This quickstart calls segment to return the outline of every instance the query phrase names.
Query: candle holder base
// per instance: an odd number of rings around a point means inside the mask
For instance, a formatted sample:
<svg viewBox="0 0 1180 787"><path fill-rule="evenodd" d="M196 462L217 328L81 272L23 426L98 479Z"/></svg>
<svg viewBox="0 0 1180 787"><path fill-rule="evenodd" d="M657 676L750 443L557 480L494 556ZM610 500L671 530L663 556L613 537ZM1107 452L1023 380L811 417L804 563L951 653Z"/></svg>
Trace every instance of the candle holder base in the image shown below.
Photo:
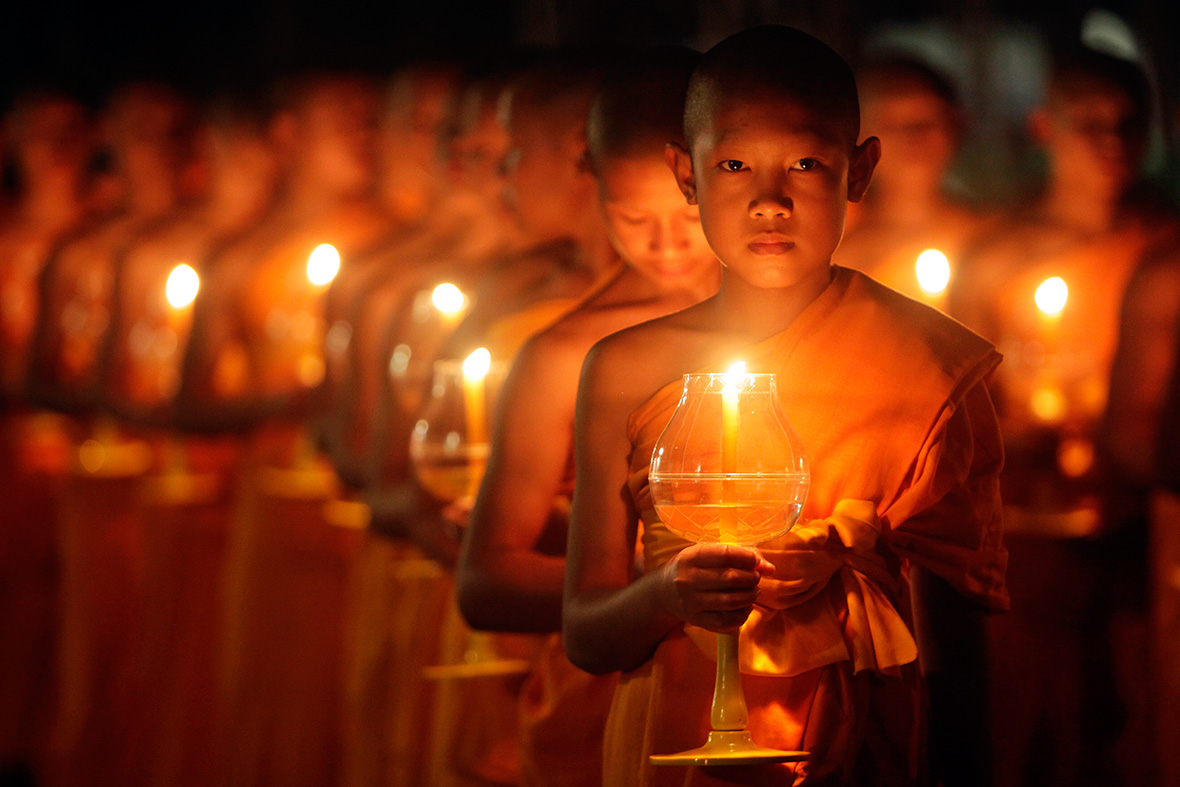
<svg viewBox="0 0 1180 787"><path fill-rule="evenodd" d="M810 756L809 752L780 750L763 747L753 742L749 730L714 730L709 733L706 744L697 748L676 753L649 756L652 765L700 766L742 765L762 763L793 762L805 760Z"/></svg>

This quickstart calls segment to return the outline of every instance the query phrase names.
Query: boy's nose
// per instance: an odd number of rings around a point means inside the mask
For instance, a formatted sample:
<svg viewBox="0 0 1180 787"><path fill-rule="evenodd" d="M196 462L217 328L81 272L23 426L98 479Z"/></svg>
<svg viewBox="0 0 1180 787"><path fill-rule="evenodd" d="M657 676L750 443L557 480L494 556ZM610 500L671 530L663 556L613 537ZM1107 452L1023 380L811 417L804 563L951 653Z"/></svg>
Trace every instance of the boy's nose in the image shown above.
<svg viewBox="0 0 1180 787"><path fill-rule="evenodd" d="M755 218L785 218L790 216L793 209L793 203L786 191L785 174L766 177L757 185L758 189L749 207L750 217Z"/></svg>
<svg viewBox="0 0 1180 787"><path fill-rule="evenodd" d="M658 222L653 229L649 244L650 251L662 254L666 256L672 256L682 252L690 246L687 232L677 226L675 222Z"/></svg>
<svg viewBox="0 0 1180 787"><path fill-rule="evenodd" d="M792 201L786 195L772 193L760 195L751 202L749 208L750 216L754 218L786 218L790 216L793 209Z"/></svg>

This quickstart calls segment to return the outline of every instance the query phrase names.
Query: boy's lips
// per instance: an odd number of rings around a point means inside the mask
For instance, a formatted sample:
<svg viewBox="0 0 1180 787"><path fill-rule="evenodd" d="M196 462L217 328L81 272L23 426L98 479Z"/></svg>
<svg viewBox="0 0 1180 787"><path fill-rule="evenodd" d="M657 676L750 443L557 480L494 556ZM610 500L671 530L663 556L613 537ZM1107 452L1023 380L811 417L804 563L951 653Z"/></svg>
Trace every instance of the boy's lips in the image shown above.
<svg viewBox="0 0 1180 787"><path fill-rule="evenodd" d="M794 242L787 236L780 233L770 232L765 232L757 234L748 245L749 249L756 254L765 255L774 255L786 253L794 247Z"/></svg>

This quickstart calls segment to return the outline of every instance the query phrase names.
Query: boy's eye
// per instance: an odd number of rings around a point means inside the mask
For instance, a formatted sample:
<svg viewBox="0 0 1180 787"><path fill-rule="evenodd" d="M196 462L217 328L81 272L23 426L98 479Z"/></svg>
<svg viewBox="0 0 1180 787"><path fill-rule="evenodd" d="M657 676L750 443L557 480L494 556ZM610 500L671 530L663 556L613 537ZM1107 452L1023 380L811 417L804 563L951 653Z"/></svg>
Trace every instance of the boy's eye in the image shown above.
<svg viewBox="0 0 1180 787"><path fill-rule="evenodd" d="M745 169L745 163L739 160L725 160L720 162L719 166L723 171L737 172Z"/></svg>
<svg viewBox="0 0 1180 787"><path fill-rule="evenodd" d="M803 158L796 163L795 168L803 171L807 171L815 169L819 167L820 163L817 159L811 158Z"/></svg>

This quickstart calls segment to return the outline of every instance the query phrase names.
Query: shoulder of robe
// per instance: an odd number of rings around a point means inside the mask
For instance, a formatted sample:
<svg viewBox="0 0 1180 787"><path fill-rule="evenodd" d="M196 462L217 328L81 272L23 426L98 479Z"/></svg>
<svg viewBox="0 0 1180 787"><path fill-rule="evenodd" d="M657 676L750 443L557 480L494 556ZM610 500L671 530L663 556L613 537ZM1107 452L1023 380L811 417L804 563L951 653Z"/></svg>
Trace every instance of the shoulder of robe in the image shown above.
<svg viewBox="0 0 1180 787"><path fill-rule="evenodd" d="M1001 357L991 343L959 322L936 309L911 299L856 271L844 269L841 274L850 277L847 292L839 307L842 317L837 323L837 329L851 340L853 361L863 366L873 379L896 380L898 390L911 392L925 386L931 393L951 396L986 378L999 362Z"/></svg>

